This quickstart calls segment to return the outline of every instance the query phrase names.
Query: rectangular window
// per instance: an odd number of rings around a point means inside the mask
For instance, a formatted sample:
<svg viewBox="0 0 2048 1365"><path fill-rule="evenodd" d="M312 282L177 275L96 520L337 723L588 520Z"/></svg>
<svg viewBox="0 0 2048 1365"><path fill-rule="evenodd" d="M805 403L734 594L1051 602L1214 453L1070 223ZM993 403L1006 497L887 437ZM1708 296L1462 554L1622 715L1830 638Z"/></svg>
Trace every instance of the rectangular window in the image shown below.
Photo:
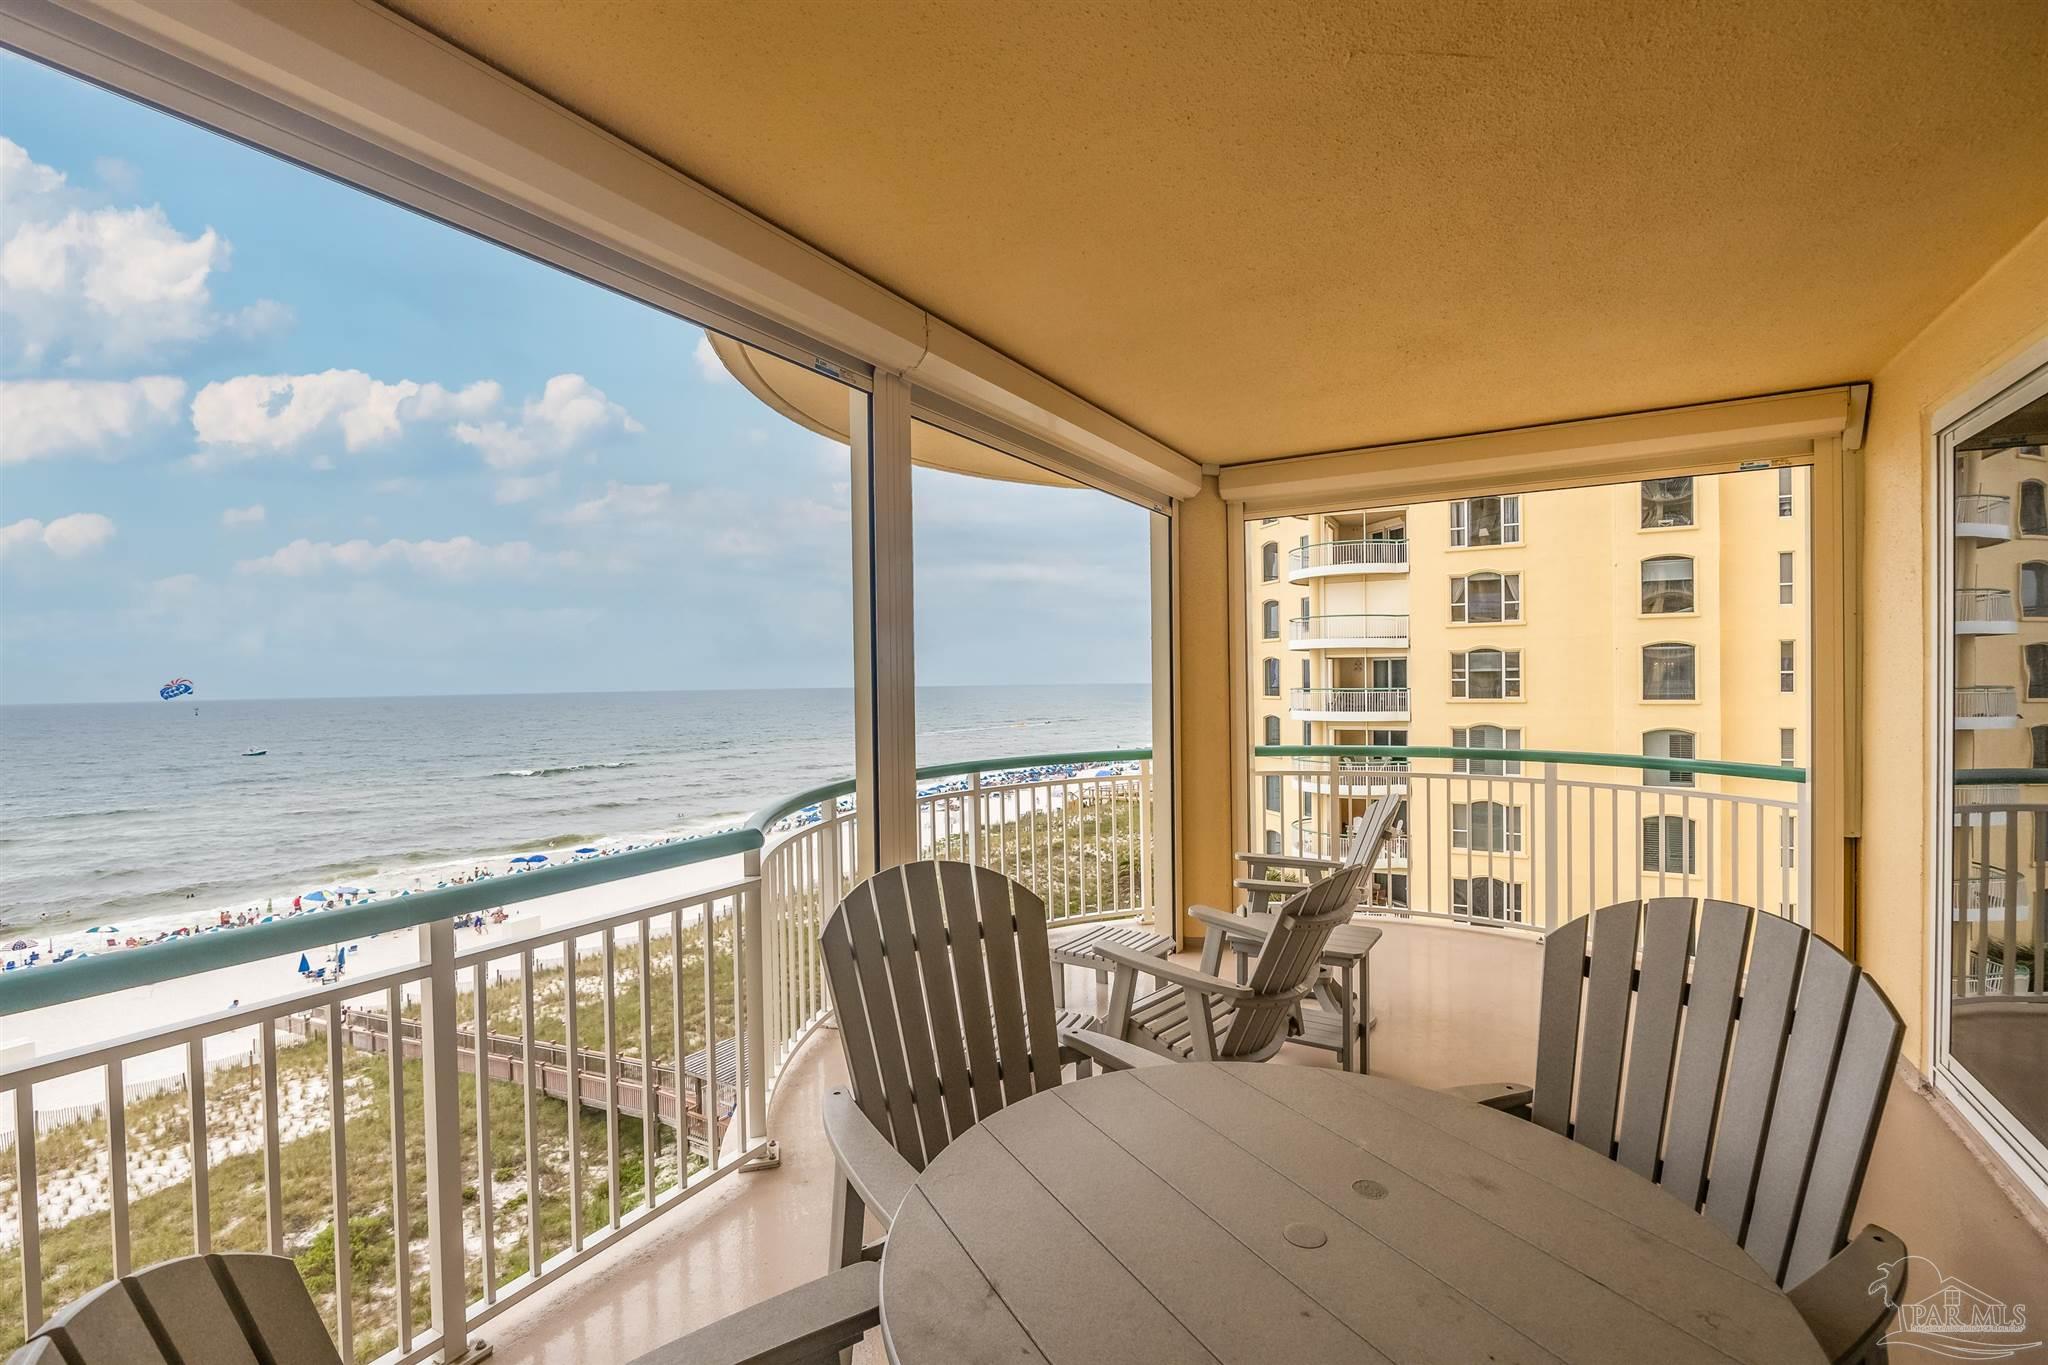
<svg viewBox="0 0 2048 1365"><path fill-rule="evenodd" d="M1280 667L1278 658L1266 658L1263 662L1263 688L1265 696L1277 698L1280 694Z"/></svg>
<svg viewBox="0 0 2048 1365"><path fill-rule="evenodd" d="M1690 644L1669 643L1644 646L1642 653L1643 675L1643 699L1648 700L1692 700L1696 698L1695 648Z"/></svg>
<svg viewBox="0 0 2048 1365"><path fill-rule="evenodd" d="M1279 830L1268 829L1265 833L1265 851L1272 855L1280 855L1282 851L1282 836Z"/></svg>
<svg viewBox="0 0 2048 1365"><path fill-rule="evenodd" d="M1315 797L1305 784L1300 793L1300 815L1305 819L1314 815L1314 809Z"/></svg>
<svg viewBox="0 0 2048 1365"><path fill-rule="evenodd" d="M1280 813L1283 809L1283 778L1279 775L1268 775L1263 778L1264 788L1264 805L1269 812Z"/></svg>
<svg viewBox="0 0 2048 1365"><path fill-rule="evenodd" d="M1455 548L1516 544L1520 542L1519 496L1490 496L1456 501L1449 503L1451 519L1451 545Z"/></svg>
<svg viewBox="0 0 2048 1365"><path fill-rule="evenodd" d="M1797 866L1798 849L1797 838L1797 816L1789 812L1781 813L1779 849L1781 867L1794 870Z"/></svg>
<svg viewBox="0 0 2048 1365"><path fill-rule="evenodd" d="M1691 476L1644 481L1640 486L1641 498L1641 526L1645 529L1694 526L1694 482Z"/></svg>
<svg viewBox="0 0 2048 1365"><path fill-rule="evenodd" d="M1391 908L1406 908L1408 904L1408 873L1372 873L1371 888L1372 905Z"/></svg>
<svg viewBox="0 0 2048 1365"><path fill-rule="evenodd" d="M1312 722L1303 721L1301 725L1301 745L1306 746L1312 745Z"/></svg>
<svg viewBox="0 0 2048 1365"><path fill-rule="evenodd" d="M1520 922L1522 918L1522 885L1493 878L1454 878L1452 883L1454 912L1506 922Z"/></svg>
<svg viewBox="0 0 2048 1365"><path fill-rule="evenodd" d="M1519 854L1523 847L1522 809L1499 802L1474 802L1452 804L1452 848L1461 850Z"/></svg>
<svg viewBox="0 0 2048 1365"><path fill-rule="evenodd" d="M1795 641L1781 639L1779 655L1779 690L1783 693L1795 692L1796 681L1795 670Z"/></svg>
<svg viewBox="0 0 2048 1365"><path fill-rule="evenodd" d="M1778 557L1779 563L1779 602L1788 606L1794 602L1794 555L1790 552L1781 552Z"/></svg>
<svg viewBox="0 0 2048 1365"><path fill-rule="evenodd" d="M1796 766L1796 731L1791 728L1780 728L1781 766Z"/></svg>
<svg viewBox="0 0 2048 1365"><path fill-rule="evenodd" d="M1261 568L1262 580L1268 582L1276 581L1279 576L1279 547L1277 542L1266 542L1261 548Z"/></svg>
<svg viewBox="0 0 2048 1365"><path fill-rule="evenodd" d="M1777 500L1779 518L1789 518L1793 516L1793 471L1789 468L1778 470L1778 489Z"/></svg>
<svg viewBox="0 0 2048 1365"><path fill-rule="evenodd" d="M1452 654L1452 696L1456 699L1487 700L1520 698L1522 685L1520 651L1475 650Z"/></svg>
<svg viewBox="0 0 2048 1365"><path fill-rule="evenodd" d="M1451 579L1451 620L1455 623L1497 623L1521 620L1519 575L1503 575L1492 573L1479 573Z"/></svg>
<svg viewBox="0 0 2048 1365"><path fill-rule="evenodd" d="M1301 662L1301 686L1305 689L1312 687L1312 667L1310 659L1304 658Z"/></svg>
<svg viewBox="0 0 2048 1365"><path fill-rule="evenodd" d="M1521 729L1486 725L1467 728L1459 727L1452 729L1452 746L1456 748L1475 748L1519 750L1523 747ZM1505 760L1453 757L1452 772L1478 776L1520 776L1522 764L1517 760Z"/></svg>
<svg viewBox="0 0 2048 1365"><path fill-rule="evenodd" d="M1677 815L1647 816L1642 820L1643 842L1642 866L1645 871L1690 875L1696 871L1696 822Z"/></svg>
<svg viewBox="0 0 2048 1365"><path fill-rule="evenodd" d="M1269 640L1278 640L1280 633L1280 607L1277 601L1268 600L1262 604L1262 637Z"/></svg>

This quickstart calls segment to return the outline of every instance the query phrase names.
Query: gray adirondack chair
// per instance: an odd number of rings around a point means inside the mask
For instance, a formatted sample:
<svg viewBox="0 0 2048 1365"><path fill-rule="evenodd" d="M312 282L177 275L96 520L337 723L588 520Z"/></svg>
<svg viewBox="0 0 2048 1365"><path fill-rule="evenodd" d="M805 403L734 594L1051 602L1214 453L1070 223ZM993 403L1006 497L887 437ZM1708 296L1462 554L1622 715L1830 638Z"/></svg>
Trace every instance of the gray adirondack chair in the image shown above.
<svg viewBox="0 0 2048 1365"><path fill-rule="evenodd" d="M1294 893L1278 908L1248 981L1241 984L1218 974L1227 934L1245 921L1209 906L1190 906L1188 914L1208 927L1200 969L1150 958L1106 944L1097 951L1116 966L1109 1007L1099 1027L1104 1033L1171 1059L1261 1061L1274 1055L1284 1043L1300 1002L1319 978L1321 954L1333 930L1350 920L1369 865L1350 865ZM1159 978L1164 987L1140 998L1135 994L1139 973Z"/></svg>
<svg viewBox="0 0 2048 1365"><path fill-rule="evenodd" d="M754 1305L637 1358L631 1365L833 1365L879 1323L879 1265L865 1260Z"/></svg>
<svg viewBox="0 0 2048 1365"><path fill-rule="evenodd" d="M1362 863L1370 868L1391 836L1394 822L1406 801L1403 792L1388 791L1375 798L1365 813L1354 821L1341 853L1337 858L1257 852L1239 852L1234 857L1246 867L1248 876L1234 880L1233 888L1246 894L1241 910L1250 917L1270 913L1274 904L1309 883L1347 866ZM1272 877L1275 872L1300 874L1296 881Z"/></svg>
<svg viewBox="0 0 2048 1365"><path fill-rule="evenodd" d="M162 1365L205 1360L210 1365L339 1365L339 1356L292 1259L262 1254L224 1253L182 1257L109 1281L50 1317L11 1358L8 1365Z"/></svg>
<svg viewBox="0 0 2048 1365"><path fill-rule="evenodd" d="M1504 1084L1458 1087L1452 1092L1533 1120L1627 1166L1715 1221L1789 1292L1835 1362L1883 1360L1881 1336L1904 1287L1905 1247L1896 1235L1872 1225L1848 1242L1848 1230L1904 1033L1899 1017L1876 982L1827 943L1792 922L1719 901L1685 899L1611 905L1553 931L1545 941L1535 1086Z"/></svg>

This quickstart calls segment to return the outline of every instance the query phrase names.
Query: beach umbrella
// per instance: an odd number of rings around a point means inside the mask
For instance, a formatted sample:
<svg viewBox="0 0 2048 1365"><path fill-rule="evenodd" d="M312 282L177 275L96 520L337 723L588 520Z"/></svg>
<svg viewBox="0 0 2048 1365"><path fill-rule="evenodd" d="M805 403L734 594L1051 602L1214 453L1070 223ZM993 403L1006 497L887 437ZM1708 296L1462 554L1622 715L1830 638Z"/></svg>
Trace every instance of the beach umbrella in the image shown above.
<svg viewBox="0 0 2048 1365"><path fill-rule="evenodd" d="M301 899L311 901L324 901L328 898L325 892L316 890L305 894Z"/></svg>
<svg viewBox="0 0 2048 1365"><path fill-rule="evenodd" d="M587 855L596 853L600 850L594 847L583 847L573 850L577 855Z"/></svg>
<svg viewBox="0 0 2048 1365"><path fill-rule="evenodd" d="M26 949L32 946L26 939L16 939L10 946L10 951Z"/></svg>
<svg viewBox="0 0 2048 1365"><path fill-rule="evenodd" d="M311 965L306 954L302 953L298 966L298 971L303 975L311 972Z"/></svg>
<svg viewBox="0 0 2048 1365"><path fill-rule="evenodd" d="M346 886L337 888L337 894L348 895L353 895L362 894L359 888Z"/></svg>

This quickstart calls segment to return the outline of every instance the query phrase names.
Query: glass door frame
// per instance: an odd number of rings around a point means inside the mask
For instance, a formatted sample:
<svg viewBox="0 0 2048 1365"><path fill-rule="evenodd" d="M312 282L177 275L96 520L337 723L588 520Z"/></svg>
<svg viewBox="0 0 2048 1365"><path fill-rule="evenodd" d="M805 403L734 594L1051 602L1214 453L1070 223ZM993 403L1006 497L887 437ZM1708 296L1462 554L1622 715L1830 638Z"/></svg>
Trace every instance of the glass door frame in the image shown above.
<svg viewBox="0 0 2048 1365"><path fill-rule="evenodd" d="M2048 341L2042 342L1932 414L1934 458L1932 491L1939 534L1931 538L1934 640L1930 715L1938 722L1930 735L1932 775L1929 834L1927 1026L1931 1085L1951 1103L2006 1166L2037 1198L2048 1202L2048 1144L2034 1134L1952 1054L1949 1015L1955 861L1954 660L1954 509L1957 447L1969 434L2048 393ZM2034 932L2040 933L2038 905Z"/></svg>

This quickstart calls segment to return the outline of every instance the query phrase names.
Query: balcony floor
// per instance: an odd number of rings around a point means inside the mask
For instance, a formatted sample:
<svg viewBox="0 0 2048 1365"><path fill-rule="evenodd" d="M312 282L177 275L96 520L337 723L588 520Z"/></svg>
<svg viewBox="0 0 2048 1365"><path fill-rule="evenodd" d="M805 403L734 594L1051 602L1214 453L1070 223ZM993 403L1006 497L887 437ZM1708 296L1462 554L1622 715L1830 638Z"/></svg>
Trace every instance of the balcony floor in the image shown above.
<svg viewBox="0 0 2048 1365"><path fill-rule="evenodd" d="M674 1337L824 1272L833 1162L817 1122L822 1095L845 1078L836 1032L821 1030L791 1066L771 1115L771 1128L781 1140L783 1164L778 1171L731 1176L650 1231L633 1235L614 1255L595 1258L554 1287L483 1327L501 1365L557 1365L570 1361L629 1361ZM1374 952L1372 1071L1417 1084L1443 1085L1532 1075L1539 947L1535 940L1478 929L1394 923ZM1895 1081L1855 1223L1880 1222L1900 1235L1911 1250L1993 1297L2048 1313L2048 1237L2018 1208L1926 1095ZM1335 1065L1331 1053L1289 1046L1275 1064ZM1069 979L1070 1004L1084 1006L1094 981L1075 972ZM884 1359L873 1336L854 1357L863 1364Z"/></svg>

